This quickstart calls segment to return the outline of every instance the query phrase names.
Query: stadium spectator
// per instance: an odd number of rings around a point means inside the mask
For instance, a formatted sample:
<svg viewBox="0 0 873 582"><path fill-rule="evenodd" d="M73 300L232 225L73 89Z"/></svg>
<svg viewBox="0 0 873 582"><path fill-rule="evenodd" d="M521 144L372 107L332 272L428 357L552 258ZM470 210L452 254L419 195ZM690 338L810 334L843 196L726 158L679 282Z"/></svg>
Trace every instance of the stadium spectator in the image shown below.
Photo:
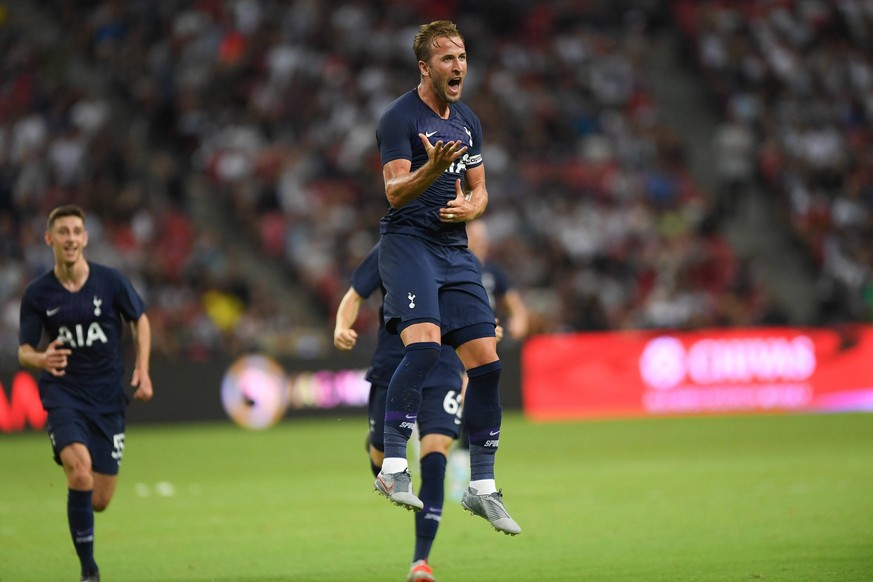
<svg viewBox="0 0 873 582"><path fill-rule="evenodd" d="M362 248L372 247L385 204L373 191L381 178L373 140L375 114L416 81L400 63L418 22L450 15L450 5L339 2L316 10L310 2L183 3L170 9L151 3L92 2L88 9L72 10L67 2L50 0L22 7L0 31L4 91L0 91L0 211L9 214L16 244L2 247L6 272L38 273L40 226L28 220L65 201L92 207L92 244L107 249L99 258L137 278L154 311L156 347L174 358L225 352L247 342L227 339L204 312L202 283L186 270L204 226L189 208L202 195L237 225L232 230L259 245L313 301L326 322ZM652 316L652 305L672 296L687 313L686 301L719 304L725 298L712 289L676 295L679 283L657 274L670 253L691 253L703 236L701 223L719 207L690 180L678 136L659 122L645 70L653 32L664 13L652 3L630 10L607 3L475 3L463 12L463 25L476 32L476 54L483 73L470 79L467 94L489 137L489 182L501 202L489 214L493 254L526 293L532 332L653 326L667 320ZM840 281L855 281L864 270L863 246L836 234L826 248L822 198L794 187L792 197L803 202L806 231ZM852 145L870 140L862 88L868 67L861 52L846 48L851 58L834 65L855 91L841 102ZM773 74L737 96L734 108L757 134L786 115L769 113L782 101L764 102ZM733 299L745 304L742 322L714 313L670 319L681 325L734 325L757 321L759 289ZM767 136L758 157L762 176L800 175L777 161L785 154L778 136ZM275 319L288 322L288 330L270 330L266 343L294 352L295 322L284 305L273 305ZM815 156L835 135L818 130L800 150ZM726 50L724 33L708 41L710 60L738 58ZM852 165L857 203L866 204L865 171ZM747 49L742 71L759 75L767 63ZM14 327L0 322L0 346L14 346ZM857 46L864 38L846 16L848 38ZM369 30L369 43L347 30L355 22ZM177 247L162 242L165 215ZM28 19L41 23L39 36L25 34ZM14 306L21 289L4 298ZM682 231L686 244L672 239Z"/></svg>
<svg viewBox="0 0 873 582"><path fill-rule="evenodd" d="M762 190L775 193L784 218L808 253L817 277L820 302L817 324L873 319L873 260L868 249L873 232L870 161L873 150L873 103L868 99L873 82L869 32L873 27L873 13L859 0L834 3L790 1L766 4L753 2L723 3L674 2L674 10L685 34L698 50L698 62L723 110L739 112L748 126L754 128L758 173Z"/></svg>

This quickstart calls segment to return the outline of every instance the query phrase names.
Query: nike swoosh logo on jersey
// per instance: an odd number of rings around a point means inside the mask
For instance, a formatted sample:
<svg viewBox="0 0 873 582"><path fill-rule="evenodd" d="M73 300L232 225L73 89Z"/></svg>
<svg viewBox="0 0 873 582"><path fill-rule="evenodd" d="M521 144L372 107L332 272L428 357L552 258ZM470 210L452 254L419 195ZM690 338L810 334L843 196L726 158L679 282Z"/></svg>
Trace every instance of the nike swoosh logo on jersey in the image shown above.
<svg viewBox="0 0 873 582"><path fill-rule="evenodd" d="M495 436L499 434L500 432L500 430L496 430L498 431L490 431L490 436Z"/></svg>
<svg viewBox="0 0 873 582"><path fill-rule="evenodd" d="M431 131L429 132L425 132L425 136L428 138L429 138L436 134L436 131Z"/></svg>
<svg viewBox="0 0 873 582"><path fill-rule="evenodd" d="M55 308L46 310L46 314L49 318L50 317L54 315L60 311L61 307L57 307Z"/></svg>

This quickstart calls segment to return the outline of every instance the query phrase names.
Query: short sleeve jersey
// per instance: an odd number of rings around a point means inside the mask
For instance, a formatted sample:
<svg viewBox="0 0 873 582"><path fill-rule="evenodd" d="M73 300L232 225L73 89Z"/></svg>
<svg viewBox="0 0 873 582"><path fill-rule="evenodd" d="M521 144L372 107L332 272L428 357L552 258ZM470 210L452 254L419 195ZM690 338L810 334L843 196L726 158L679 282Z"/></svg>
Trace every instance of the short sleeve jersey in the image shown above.
<svg viewBox="0 0 873 582"><path fill-rule="evenodd" d="M46 409L67 407L90 412L109 413L123 411L127 401L122 382L124 367L120 352L124 322L137 321L144 312L145 304L128 279L115 269L89 262L89 277L78 292L69 292L58 280L52 270L33 280L25 289L20 312L19 343L37 347L46 340L63 339L65 347L72 351L64 375L57 378L46 371L41 372L38 383L41 399Z"/></svg>
<svg viewBox="0 0 873 582"><path fill-rule="evenodd" d="M398 158L411 161L411 172L415 171L427 162L428 156L419 134L425 135L431 143L461 140L469 149L417 198L400 208L391 208L381 221L380 232L408 234L424 238L444 246L466 246L466 229L464 223L444 223L439 220L439 210L456 197L456 180L460 179L464 187L466 170L483 164L481 152L482 134L480 120L470 108L461 102L450 104L450 113L448 119L443 119L421 100L416 89L406 93L390 104L380 119L377 130L377 141L383 165Z"/></svg>

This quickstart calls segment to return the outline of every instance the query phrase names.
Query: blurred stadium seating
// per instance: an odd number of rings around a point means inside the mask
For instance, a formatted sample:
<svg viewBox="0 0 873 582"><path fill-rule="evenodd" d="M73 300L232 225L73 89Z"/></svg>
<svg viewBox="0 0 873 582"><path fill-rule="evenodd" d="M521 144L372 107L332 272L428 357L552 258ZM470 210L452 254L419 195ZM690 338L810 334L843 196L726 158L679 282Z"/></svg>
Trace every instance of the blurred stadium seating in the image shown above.
<svg viewBox="0 0 873 582"><path fill-rule="evenodd" d="M418 82L410 41L419 23L445 17L457 20L466 37L471 66L464 98L482 117L491 204L487 214L495 256L509 271L534 313L534 332L753 325L772 323L811 324L869 320L873 314L873 165L871 151L873 13L862 1L824 2L487 2L345 2L221 0L150 2L40 0L4 3L0 35L0 358L15 357L18 307L24 283L50 265L51 255L41 242L46 212L59 203L81 203L89 212L90 258L125 270L149 300L157 352L172 358L201 358L256 349L276 354L319 354L330 350L330 320L352 269L378 238L378 221L386 208L374 135L376 119L387 103ZM652 87L665 79L649 62L656 42L666 35L693 51L694 58L676 62L695 71L723 128L723 156L733 156L712 192L691 172L682 127L664 124ZM762 191L779 216L772 228L795 238L819 295L814 318L801 322L780 300L779 282L766 281L754 254L740 254L723 233L736 198ZM371 325L376 312L361 316Z"/></svg>

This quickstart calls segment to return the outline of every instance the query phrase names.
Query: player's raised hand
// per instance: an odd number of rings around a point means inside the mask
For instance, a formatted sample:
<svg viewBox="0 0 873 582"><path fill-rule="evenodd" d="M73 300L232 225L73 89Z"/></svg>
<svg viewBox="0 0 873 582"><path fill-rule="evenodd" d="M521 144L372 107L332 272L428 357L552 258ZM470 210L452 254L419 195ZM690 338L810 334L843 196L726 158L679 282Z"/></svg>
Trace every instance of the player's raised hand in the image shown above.
<svg viewBox="0 0 873 582"><path fill-rule="evenodd" d="M438 140L435 144L431 144L426 135L419 133L418 135L422 142L428 155L429 160L440 173L446 170L451 164L462 156L467 151L468 147L460 140L445 142Z"/></svg>
<svg viewBox="0 0 873 582"><path fill-rule="evenodd" d="M56 377L64 376L66 367L68 362L68 357L72 352L70 349L62 347L64 342L61 338L57 338L48 345L44 353L44 369Z"/></svg>

